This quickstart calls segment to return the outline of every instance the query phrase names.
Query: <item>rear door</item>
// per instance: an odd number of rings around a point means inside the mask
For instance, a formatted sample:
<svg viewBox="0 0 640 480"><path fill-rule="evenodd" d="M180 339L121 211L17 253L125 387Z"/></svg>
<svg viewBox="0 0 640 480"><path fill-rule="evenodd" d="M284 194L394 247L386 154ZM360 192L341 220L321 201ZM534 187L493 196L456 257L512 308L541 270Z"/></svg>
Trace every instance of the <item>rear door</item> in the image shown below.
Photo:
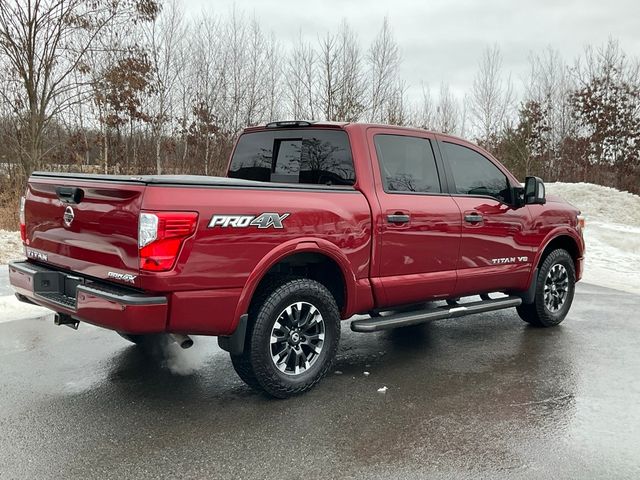
<svg viewBox="0 0 640 480"><path fill-rule="evenodd" d="M112 180L99 181L60 176L32 176L29 182L25 206L27 245L27 255L30 259L44 262L85 275L105 279L118 275L132 285L138 285L138 220L145 184L138 182L120 182Z"/></svg>
<svg viewBox="0 0 640 480"><path fill-rule="evenodd" d="M377 299L381 307L418 302L450 295L456 284L456 265L460 243L461 216L455 201L443 191L441 183L442 174L433 137L426 133L391 133L382 129L370 129L368 135L373 162L374 177L381 213L375 221L379 240L375 273L379 278L373 281L381 283L385 298Z"/></svg>
<svg viewBox="0 0 640 480"><path fill-rule="evenodd" d="M514 208L511 196L511 180L499 166L479 151L467 145L449 139L439 142L446 166L453 198L462 213L462 239L456 291L457 296L476 293L520 288L525 289L532 262L531 217L527 208Z"/></svg>

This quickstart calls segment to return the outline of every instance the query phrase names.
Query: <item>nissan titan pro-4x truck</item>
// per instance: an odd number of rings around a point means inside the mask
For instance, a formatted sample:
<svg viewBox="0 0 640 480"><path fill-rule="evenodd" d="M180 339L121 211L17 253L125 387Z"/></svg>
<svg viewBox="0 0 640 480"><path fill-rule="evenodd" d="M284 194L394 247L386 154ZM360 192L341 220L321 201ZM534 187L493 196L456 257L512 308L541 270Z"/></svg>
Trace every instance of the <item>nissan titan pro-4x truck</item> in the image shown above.
<svg viewBox="0 0 640 480"><path fill-rule="evenodd" d="M225 178L200 176L124 176L33 173L21 206L21 232L27 260L9 264L10 280L20 300L41 305L56 312L55 323L74 326L83 321L116 331L136 345L153 335L166 334L188 347L191 334L218 336L219 346L230 353L235 372L249 385L281 398L309 390L329 371L338 348L342 320L364 314L350 323L354 332L371 332L514 307L522 320L539 327L557 326L568 314L584 264L583 221L577 208L546 194L541 179L528 176L524 186L489 153L459 138L415 129L366 124L289 121L245 129L236 143Z"/></svg>

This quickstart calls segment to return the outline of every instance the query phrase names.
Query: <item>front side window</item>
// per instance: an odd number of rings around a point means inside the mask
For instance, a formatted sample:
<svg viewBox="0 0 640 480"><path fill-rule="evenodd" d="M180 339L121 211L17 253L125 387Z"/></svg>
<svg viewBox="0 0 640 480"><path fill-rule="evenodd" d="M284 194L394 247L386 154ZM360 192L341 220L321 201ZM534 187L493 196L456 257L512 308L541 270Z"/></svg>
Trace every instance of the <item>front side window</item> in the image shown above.
<svg viewBox="0 0 640 480"><path fill-rule="evenodd" d="M438 174L431 143L428 139L406 136L381 134L374 137L374 141L385 191L389 193L413 192L422 193L441 193Z"/></svg>
<svg viewBox="0 0 640 480"><path fill-rule="evenodd" d="M281 130L277 129L243 134L240 138L232 159L228 177L269 182L280 182L306 184L337 185L353 185L355 181L355 174L348 137L344 131L312 129Z"/></svg>
<svg viewBox="0 0 640 480"><path fill-rule="evenodd" d="M488 159L470 148L447 142L442 142L443 148L454 177L456 193L466 195L490 196L508 204L511 198L510 185L506 176L499 168Z"/></svg>

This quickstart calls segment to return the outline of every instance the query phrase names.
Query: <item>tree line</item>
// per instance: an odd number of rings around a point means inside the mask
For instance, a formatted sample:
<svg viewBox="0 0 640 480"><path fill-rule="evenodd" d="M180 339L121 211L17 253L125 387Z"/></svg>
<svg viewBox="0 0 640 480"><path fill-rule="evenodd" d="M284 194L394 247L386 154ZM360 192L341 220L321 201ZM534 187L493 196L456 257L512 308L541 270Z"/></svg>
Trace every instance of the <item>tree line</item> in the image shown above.
<svg viewBox="0 0 640 480"><path fill-rule="evenodd" d="M487 48L479 60L471 89L460 99L444 81L436 90L423 85L420 99L409 96L409 84L401 77L402 53L387 18L381 21L376 37L366 46L346 21L310 42L303 35L288 43L263 27L258 20L236 9L222 14L207 11L195 16L185 16L182 2L151 0L9 0L0 2L0 204L13 204L29 173L38 169L125 174L160 173L222 174L237 134L243 127L277 119L361 121L414 126L471 138L492 152L518 176L538 175L548 180L591 181L640 193L640 70L638 58L628 56L614 39L601 46L586 46L580 58L567 61L553 48L529 54L530 74L516 84L505 69L498 45Z"/></svg>

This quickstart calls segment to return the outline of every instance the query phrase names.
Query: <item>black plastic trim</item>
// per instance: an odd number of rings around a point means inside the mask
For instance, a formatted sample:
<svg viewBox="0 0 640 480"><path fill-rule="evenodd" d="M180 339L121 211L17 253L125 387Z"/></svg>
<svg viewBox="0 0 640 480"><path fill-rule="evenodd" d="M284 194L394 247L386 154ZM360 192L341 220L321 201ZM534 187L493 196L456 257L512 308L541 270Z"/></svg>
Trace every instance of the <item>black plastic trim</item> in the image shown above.
<svg viewBox="0 0 640 480"><path fill-rule="evenodd" d="M535 268L533 275L532 280L527 290L520 292L513 293L522 299L522 304L532 304L535 300L535 296L537 285L537 280L539 269Z"/></svg>
<svg viewBox="0 0 640 480"><path fill-rule="evenodd" d="M151 175L135 176L88 174L55 173L43 172L35 172L31 174L34 179L43 178L57 178L104 182L108 183L113 182L160 186L223 188L280 190L305 191L323 191L353 193L359 192L353 185L341 185L295 184L272 182L262 182L224 177L201 176L195 175L167 175L155 176Z"/></svg>
<svg viewBox="0 0 640 480"><path fill-rule="evenodd" d="M21 302L33 305L39 306L38 304L32 301L32 300L25 296L16 292L15 295L17 299Z"/></svg>
<svg viewBox="0 0 640 480"><path fill-rule="evenodd" d="M152 296L140 293L118 285L96 282L92 282L89 278L36 264L26 261L10 262L9 267L33 277L33 296L47 302L56 304L67 309L74 309L78 292L82 292L124 305L164 305L168 303L166 296ZM48 287L41 289L37 288L37 279L42 277L48 279ZM65 284L70 282L71 287L65 288ZM70 288L75 290L71 293Z"/></svg>
<svg viewBox="0 0 640 480"><path fill-rule="evenodd" d="M132 305L166 304L167 304L167 298L163 296L150 296L131 294L121 294L109 292L100 289L85 285L79 285L77 288L77 292L81 292L111 300L121 304Z"/></svg>
<svg viewBox="0 0 640 480"><path fill-rule="evenodd" d="M248 321L248 314L243 314L240 318L235 331L231 336L218 336L218 343L220 348L228 352L232 355L241 355L244 351L245 340Z"/></svg>
<svg viewBox="0 0 640 480"><path fill-rule="evenodd" d="M509 296L509 297L485 300L463 304L447 305L414 312L402 313L388 316L378 317L360 320L355 320L351 322L351 330L358 332L367 333L407 326L416 325L430 321L451 318L456 318L468 315L481 313L508 308L515 307L522 303L522 298L515 296Z"/></svg>

